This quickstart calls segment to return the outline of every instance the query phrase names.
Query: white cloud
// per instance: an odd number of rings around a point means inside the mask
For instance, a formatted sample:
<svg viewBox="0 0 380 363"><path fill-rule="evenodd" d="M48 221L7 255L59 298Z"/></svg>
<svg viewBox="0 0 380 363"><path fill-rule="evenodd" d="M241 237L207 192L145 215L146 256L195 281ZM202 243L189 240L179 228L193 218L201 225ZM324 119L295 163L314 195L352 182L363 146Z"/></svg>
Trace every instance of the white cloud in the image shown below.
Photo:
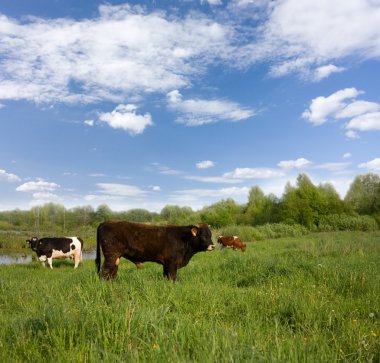
<svg viewBox="0 0 380 363"><path fill-rule="evenodd" d="M226 177L234 179L260 179L275 178L279 177L284 176L283 172L278 170L267 168L237 168L231 172L226 172L228 173L223 174L223 177Z"/></svg>
<svg viewBox="0 0 380 363"><path fill-rule="evenodd" d="M353 155L349 152L345 153L344 153L342 157L345 158L349 158Z"/></svg>
<svg viewBox="0 0 380 363"><path fill-rule="evenodd" d="M380 130L380 104L375 102L370 102L362 100L354 100L357 96L363 93L353 88L347 88L336 92L327 97L320 96L312 100L309 108L303 112L302 117L306 119L314 125L320 125L324 123L329 119L334 120L347 119L352 118L343 126L346 130L346 136L351 139L359 138L357 131L376 131Z"/></svg>
<svg viewBox="0 0 380 363"><path fill-rule="evenodd" d="M85 120L84 123L85 124L89 126L93 126L94 124L94 120Z"/></svg>
<svg viewBox="0 0 380 363"><path fill-rule="evenodd" d="M182 172L178 170L173 169L166 166L162 165L158 163L152 163L153 168L159 172L160 174L167 175L178 175L182 174Z"/></svg>
<svg viewBox="0 0 380 363"><path fill-rule="evenodd" d="M209 160L204 160L206 161L203 161L196 163L196 167L199 169L206 169L211 168L215 166L215 163L214 162Z"/></svg>
<svg viewBox="0 0 380 363"><path fill-rule="evenodd" d="M182 15L175 11L149 11L142 6L120 5L100 5L97 17L77 20L68 18L46 19L35 17L26 17L19 21L0 14L0 75L0 100L26 100L34 102L48 102L85 103L105 101L120 103L134 96L155 93L165 94L171 90L187 87L212 64L221 63L240 68L260 62L273 63L272 74L277 75L299 72L310 79L319 80L344 68L331 63L340 64L353 55L357 60L378 59L380 55L380 5L378 0L335 0L333 8L330 0L310 1L287 0L279 1L257 0L233 0L227 4L221 23L199 12L192 12ZM200 0L213 5L222 4L222 0ZM245 23L246 19L252 20L248 27Z"/></svg>
<svg viewBox="0 0 380 363"><path fill-rule="evenodd" d="M371 170L376 171L380 171L380 158L376 158L372 160L365 163L362 163L357 166L360 168L362 168Z"/></svg>
<svg viewBox="0 0 380 363"><path fill-rule="evenodd" d="M201 3L207 2L208 3L211 5L221 5L222 3L222 1L220 0L201 0Z"/></svg>
<svg viewBox="0 0 380 363"><path fill-rule="evenodd" d="M100 188L100 193L101 193L113 196L128 197L142 197L146 196L147 192L143 190L138 187L130 185L111 183L98 183L96 187Z"/></svg>
<svg viewBox="0 0 380 363"><path fill-rule="evenodd" d="M125 105L120 103L112 112L106 113L99 113L99 120L107 123L111 127L117 129L122 129L129 132L132 135L137 135L143 133L147 126L153 125L152 119L150 114L146 113L143 115L139 115L136 113L137 109L137 106L130 104Z"/></svg>
<svg viewBox="0 0 380 363"><path fill-rule="evenodd" d="M295 160L292 160L282 161L277 164L279 167L287 169L296 168L303 168L311 165L312 163L312 162L304 158L299 158Z"/></svg>
<svg viewBox="0 0 380 363"><path fill-rule="evenodd" d="M320 96L312 100L310 105L308 109L303 112L302 117L306 119L310 122L315 125L320 125L326 122L329 117L334 117L338 113L342 111L347 104L343 101L350 99L355 98L361 93L355 88L347 88L336 92L327 97Z"/></svg>
<svg viewBox="0 0 380 363"><path fill-rule="evenodd" d="M10 182L14 182L22 180L16 175L8 172L2 169L0 169L0 180L4 180Z"/></svg>
<svg viewBox="0 0 380 363"><path fill-rule="evenodd" d="M49 192L35 192L37 193L33 193L33 198L35 199L34 203L42 204L47 202L56 201L60 199L56 194Z"/></svg>
<svg viewBox="0 0 380 363"><path fill-rule="evenodd" d="M314 72L314 79L315 81L319 81L330 76L331 74L335 73L339 73L344 71L346 69L342 67L338 67L332 64L328 64L330 65L321 66L317 68Z"/></svg>
<svg viewBox="0 0 380 363"><path fill-rule="evenodd" d="M310 73L310 67L337 60L342 60L356 54L359 59L378 59L380 52L380 45L378 41L380 37L380 5L378 1L347 0L335 0L333 7L330 0L309 1L285 0L283 1L269 3L267 7L268 19L264 26L263 36L256 46L251 48L253 55L257 54L262 57L271 57L275 59L274 63L276 68L282 67L284 74L292 72ZM262 48L258 52L257 47Z"/></svg>
<svg viewBox="0 0 380 363"><path fill-rule="evenodd" d="M354 118L347 123L346 128L349 130L356 129L354 130L365 131L379 131L380 129L380 112L371 112L373 113L369 113L362 115L358 116Z"/></svg>
<svg viewBox="0 0 380 363"><path fill-rule="evenodd" d="M106 174L102 173L91 173L87 175L90 177L103 177L107 176Z"/></svg>
<svg viewBox="0 0 380 363"><path fill-rule="evenodd" d="M27 192L51 192L57 190L61 186L53 182L48 182L41 179L38 179L40 180L27 182L21 185L16 188L16 191Z"/></svg>
<svg viewBox="0 0 380 363"><path fill-rule="evenodd" d="M358 100L360 101L355 101L349 104L341 110L340 111L336 113L335 117L338 119L345 118L350 118L354 117L368 113L375 112L380 110L380 104L374 102L362 101Z"/></svg>
<svg viewBox="0 0 380 363"><path fill-rule="evenodd" d="M230 188L206 189L189 189L176 191L169 197L173 200L183 203L194 201L206 198L223 198L244 197L248 195L250 188L246 187L240 187L242 188L234 187L228 187Z"/></svg>
<svg viewBox="0 0 380 363"><path fill-rule="evenodd" d="M120 102L132 96L155 92L163 93L190 85L193 77L204 72L208 64L228 58L233 37L233 29L227 24L223 25L198 13L180 16L158 11L149 12L142 7L125 4L120 6L104 5L99 6L99 17L77 20L65 18L49 19L31 17L19 21L0 14L0 56L3 60L0 64L0 99L25 100L36 102L45 102L86 103L104 101Z"/></svg>
<svg viewBox="0 0 380 363"><path fill-rule="evenodd" d="M360 138L359 134L356 132L352 130L347 130L345 134L347 138L352 139L356 139Z"/></svg>
<svg viewBox="0 0 380 363"><path fill-rule="evenodd" d="M208 183L217 183L217 184L221 183L230 184L235 184L240 183L243 181L240 179L236 179L232 178L229 176L200 176L188 175L183 177L184 179L198 181Z"/></svg>
<svg viewBox="0 0 380 363"><path fill-rule="evenodd" d="M182 94L177 90L173 90L167 94L168 108L178 113L179 115L176 119L177 123L182 123L188 126L196 126L223 121L240 121L245 120L255 115L255 111L249 108L243 107L237 103L225 100L213 100L191 99L184 100Z"/></svg>
<svg viewBox="0 0 380 363"><path fill-rule="evenodd" d="M154 185L156 186L151 186L151 189L156 192L162 191L161 190L160 186Z"/></svg>
<svg viewBox="0 0 380 363"><path fill-rule="evenodd" d="M343 170L350 165L351 165L351 162L329 162L325 163L322 163L314 166L314 169L320 169L327 170L333 172L338 172Z"/></svg>

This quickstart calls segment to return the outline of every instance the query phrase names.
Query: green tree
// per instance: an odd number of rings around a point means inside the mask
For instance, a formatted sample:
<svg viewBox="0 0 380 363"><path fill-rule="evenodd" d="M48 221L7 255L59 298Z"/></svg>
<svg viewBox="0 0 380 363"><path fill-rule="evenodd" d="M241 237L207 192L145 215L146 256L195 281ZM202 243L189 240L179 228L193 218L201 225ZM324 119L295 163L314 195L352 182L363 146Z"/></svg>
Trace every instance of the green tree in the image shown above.
<svg viewBox="0 0 380 363"><path fill-rule="evenodd" d="M323 183L318 186L318 190L323 201L322 206L323 210L319 213L322 215L335 214L339 214L344 213L345 210L344 203L337 192L334 187L331 183Z"/></svg>
<svg viewBox="0 0 380 363"><path fill-rule="evenodd" d="M97 222L101 222L109 220L113 218L113 213L109 206L105 204L100 204L102 205L99 205L95 212L95 219Z"/></svg>
<svg viewBox="0 0 380 363"><path fill-rule="evenodd" d="M132 222L141 222L139 223L146 222L151 222L153 217L151 212L145 209L141 209L137 208L136 209L132 209L127 211L123 216L125 218L122 218Z"/></svg>
<svg viewBox="0 0 380 363"><path fill-rule="evenodd" d="M161 218L170 224L196 224L196 214L191 208L187 206L181 207L177 205L167 205L161 210L160 214Z"/></svg>
<svg viewBox="0 0 380 363"><path fill-rule="evenodd" d="M279 203L277 198L272 194L266 196L260 187L256 186L252 187L249 193L248 202L245 209L244 213L241 219L242 224L259 225L269 223L277 222L278 218L277 213Z"/></svg>
<svg viewBox="0 0 380 363"><path fill-rule="evenodd" d="M281 212L282 220L287 223L296 223L301 224L310 229L311 228L319 223L319 220L326 208L323 198L318 188L314 185L306 174L299 174L297 178L297 186L293 187L288 183L286 186L282 201L282 210Z"/></svg>
<svg viewBox="0 0 380 363"><path fill-rule="evenodd" d="M380 179L379 175L371 173L362 175L356 176L347 193L344 200L347 206L359 214L366 214L368 215L375 214L378 208L379 200L379 193Z"/></svg>
<svg viewBox="0 0 380 363"><path fill-rule="evenodd" d="M222 227L224 226L237 224L239 216L243 213L243 207L237 204L234 200L229 198L229 199L220 201L210 206L203 208L200 213L201 220L216 228Z"/></svg>

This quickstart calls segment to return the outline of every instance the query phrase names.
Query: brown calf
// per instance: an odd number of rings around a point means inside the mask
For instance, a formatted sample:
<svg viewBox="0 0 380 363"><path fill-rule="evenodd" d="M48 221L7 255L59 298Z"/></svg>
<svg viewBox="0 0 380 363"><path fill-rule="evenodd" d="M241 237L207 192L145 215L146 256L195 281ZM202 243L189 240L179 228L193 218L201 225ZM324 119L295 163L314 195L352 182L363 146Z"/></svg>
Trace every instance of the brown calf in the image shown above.
<svg viewBox="0 0 380 363"><path fill-rule="evenodd" d="M235 236L219 236L217 240L217 242L221 248L230 247L228 248L232 248L235 250L240 248L243 253L246 249L246 244L243 243L239 237Z"/></svg>

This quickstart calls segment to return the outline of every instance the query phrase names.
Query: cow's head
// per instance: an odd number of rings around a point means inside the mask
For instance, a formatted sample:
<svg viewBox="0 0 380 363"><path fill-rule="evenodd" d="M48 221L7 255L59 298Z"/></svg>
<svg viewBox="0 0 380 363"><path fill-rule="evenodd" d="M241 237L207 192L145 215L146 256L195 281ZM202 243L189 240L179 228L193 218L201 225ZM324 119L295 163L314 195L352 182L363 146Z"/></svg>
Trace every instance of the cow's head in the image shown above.
<svg viewBox="0 0 380 363"><path fill-rule="evenodd" d="M242 243L242 249L241 247L242 252L245 252L246 250L246 244Z"/></svg>
<svg viewBox="0 0 380 363"><path fill-rule="evenodd" d="M191 226L191 233L193 237L193 244L199 252L200 251L212 251L215 247L215 246L212 241L211 236L211 232L207 224L200 224L195 226Z"/></svg>
<svg viewBox="0 0 380 363"><path fill-rule="evenodd" d="M37 237L33 237L29 240L25 240L30 244L30 246L33 251L37 251L37 247L39 240Z"/></svg>

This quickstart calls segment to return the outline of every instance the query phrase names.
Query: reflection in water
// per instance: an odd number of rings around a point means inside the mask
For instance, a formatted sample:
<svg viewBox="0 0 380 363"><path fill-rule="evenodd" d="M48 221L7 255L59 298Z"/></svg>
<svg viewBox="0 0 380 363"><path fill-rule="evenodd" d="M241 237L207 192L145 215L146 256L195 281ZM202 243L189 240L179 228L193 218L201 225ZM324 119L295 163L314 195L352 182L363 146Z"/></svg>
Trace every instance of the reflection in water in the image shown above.
<svg viewBox="0 0 380 363"><path fill-rule="evenodd" d="M32 261L32 255L19 255L11 254L13 255L0 254L0 264L3 265L15 264L28 263Z"/></svg>
<svg viewBox="0 0 380 363"><path fill-rule="evenodd" d="M20 264L32 262L33 258L33 254L18 253L20 254L14 253L10 254L4 253L0 251L0 265ZM95 259L95 251L86 251L88 252L83 252L83 259ZM34 257L36 256L35 254Z"/></svg>

